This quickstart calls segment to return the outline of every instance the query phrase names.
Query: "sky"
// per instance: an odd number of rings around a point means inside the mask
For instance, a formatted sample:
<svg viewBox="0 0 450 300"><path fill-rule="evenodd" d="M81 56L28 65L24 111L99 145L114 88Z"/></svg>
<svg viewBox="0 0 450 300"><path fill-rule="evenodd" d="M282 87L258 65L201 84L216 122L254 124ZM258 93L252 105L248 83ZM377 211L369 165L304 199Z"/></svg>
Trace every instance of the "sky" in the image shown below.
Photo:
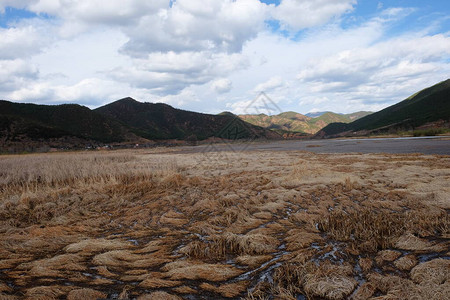
<svg viewBox="0 0 450 300"><path fill-rule="evenodd" d="M142 102L163 102L182 109L208 113L227 111L235 113L253 113L262 111L252 108L260 92L265 92L276 109L268 110L268 114L284 111L308 112L329 111L348 113L362 110L377 111L400 101L422 89L450 78L450 0L384 0L150 0L0 0L0 99L24 103L50 104L75 103L95 108L125 97L131 97Z"/></svg>

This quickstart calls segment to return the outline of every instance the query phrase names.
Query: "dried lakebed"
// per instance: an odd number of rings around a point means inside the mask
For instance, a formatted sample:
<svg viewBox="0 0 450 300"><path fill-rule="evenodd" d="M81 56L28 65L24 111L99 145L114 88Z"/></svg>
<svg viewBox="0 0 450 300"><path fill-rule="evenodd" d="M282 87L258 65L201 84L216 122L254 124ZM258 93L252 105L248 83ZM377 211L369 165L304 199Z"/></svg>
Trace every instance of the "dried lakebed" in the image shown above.
<svg viewBox="0 0 450 300"><path fill-rule="evenodd" d="M449 214L450 206L450 156L407 154L320 154L296 151L259 151L180 154L170 149L164 154L156 151L125 151L98 153L50 154L0 157L0 299L284 299L409 299L413 298L444 299L450 292Z"/></svg>

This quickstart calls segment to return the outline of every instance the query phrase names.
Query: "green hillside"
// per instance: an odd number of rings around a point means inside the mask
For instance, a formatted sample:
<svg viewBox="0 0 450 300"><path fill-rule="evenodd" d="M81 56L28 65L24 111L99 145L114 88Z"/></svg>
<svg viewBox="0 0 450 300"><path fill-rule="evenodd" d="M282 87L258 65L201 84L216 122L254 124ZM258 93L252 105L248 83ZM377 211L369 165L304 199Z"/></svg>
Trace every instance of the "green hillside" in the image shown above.
<svg viewBox="0 0 450 300"><path fill-rule="evenodd" d="M331 124L321 130L319 136L331 136L341 134L345 132L360 132L364 131L369 132L379 131L380 132L391 130L410 130L430 122L434 122L439 120L450 121L450 79L449 79L424 90L423 90L394 105L362 118L348 124Z"/></svg>

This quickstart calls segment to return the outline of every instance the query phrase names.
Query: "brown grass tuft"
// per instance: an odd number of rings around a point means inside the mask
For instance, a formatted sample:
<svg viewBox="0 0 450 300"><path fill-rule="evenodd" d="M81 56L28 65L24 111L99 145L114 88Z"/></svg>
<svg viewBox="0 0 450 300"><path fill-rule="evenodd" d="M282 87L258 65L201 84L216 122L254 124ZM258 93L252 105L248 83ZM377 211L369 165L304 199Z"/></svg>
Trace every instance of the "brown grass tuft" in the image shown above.
<svg viewBox="0 0 450 300"><path fill-rule="evenodd" d="M112 268L120 269L125 268L148 268L157 266L162 264L168 261L167 259L159 258L151 255L141 255L135 254L128 250L115 250L104 253L96 255L93 259L93 263L99 266L106 266Z"/></svg>
<svg viewBox="0 0 450 300"><path fill-rule="evenodd" d="M137 298L137 300L179 300L183 299L175 295L162 291L158 291L150 294L148 294L142 295Z"/></svg>
<svg viewBox="0 0 450 300"><path fill-rule="evenodd" d="M233 298L238 296L248 289L247 288L248 282L235 282L237 283L225 284L221 285L217 287L217 286L207 283L203 283L199 285L201 289L216 293L221 295L226 298Z"/></svg>
<svg viewBox="0 0 450 300"><path fill-rule="evenodd" d="M138 285L141 287L150 289L161 288L174 287L180 285L181 283L180 281L164 280L166 279L156 278L147 278Z"/></svg>
<svg viewBox="0 0 450 300"><path fill-rule="evenodd" d="M238 256L236 259L236 263L243 265L249 266L253 268L257 267L273 258L269 255L259 255L255 256L247 255L241 255L243 256Z"/></svg>
<svg viewBox="0 0 450 300"><path fill-rule="evenodd" d="M193 280L224 281L237 276L243 273L243 271L228 265L216 264L206 264L197 262L185 262L177 264L178 263L172 263L165 266L168 271L164 276L169 277L173 280L180 280L184 279Z"/></svg>
<svg viewBox="0 0 450 300"><path fill-rule="evenodd" d="M392 275L383 276L383 275L374 273L369 276L370 282L380 291L385 295L378 298L381 299L421 299L440 300L447 299L450 289L448 282L438 283L439 280L435 281L434 279L439 279L431 275L432 280L426 280L417 285L413 281ZM440 270L438 276L442 276ZM427 275L426 277L431 278Z"/></svg>
<svg viewBox="0 0 450 300"><path fill-rule="evenodd" d="M16 296L12 295L7 295L0 292L0 300L15 300L20 299Z"/></svg>
<svg viewBox="0 0 450 300"><path fill-rule="evenodd" d="M366 300L370 298L374 295L376 291L376 287L371 283L370 282L366 282L362 284L352 296L351 299L354 300Z"/></svg>
<svg viewBox="0 0 450 300"><path fill-rule="evenodd" d="M395 267L399 269L399 270L410 271L413 267L417 265L418 261L414 254L409 254L400 258L394 262Z"/></svg>
<svg viewBox="0 0 450 300"><path fill-rule="evenodd" d="M63 254L47 259L37 260L30 263L25 263L18 266L18 269L28 270L30 275L36 277L65 277L63 271L82 271L86 269L86 266L82 263L84 259L78 255L72 254Z"/></svg>
<svg viewBox="0 0 450 300"><path fill-rule="evenodd" d="M101 292L88 288L84 288L80 289L71 290L67 296L67 300L78 300L93 299L106 298L107 295Z"/></svg>
<svg viewBox="0 0 450 300"><path fill-rule="evenodd" d="M288 230L286 239L285 240L287 243L287 250L290 251L298 250L304 248L308 247L313 243L322 241L323 239L319 234L315 233L306 232L300 229L293 229L289 231Z"/></svg>
<svg viewBox="0 0 450 300"><path fill-rule="evenodd" d="M373 260L370 258L359 258L359 264L363 272L369 272L373 265Z"/></svg>
<svg viewBox="0 0 450 300"><path fill-rule="evenodd" d="M353 292L357 285L357 281L352 277L352 268L347 266L339 266L326 263L319 266L315 272L307 275L304 285L305 292L310 295L322 297L333 300L344 299Z"/></svg>
<svg viewBox="0 0 450 300"><path fill-rule="evenodd" d="M383 250L378 252L376 257L375 260L379 266L385 262L391 262L395 260L399 257L401 256L401 252L392 250Z"/></svg>
<svg viewBox="0 0 450 300"><path fill-rule="evenodd" d="M279 243L279 241L273 237L261 234L251 234L243 235L231 233L227 233L223 234L210 236L209 241L193 241L179 251L186 255L193 258L223 258L229 255L254 255L271 253L275 251Z"/></svg>
<svg viewBox="0 0 450 300"><path fill-rule="evenodd" d="M332 213L325 219L318 220L318 225L320 230L327 233L333 239L344 241L350 241L357 244L360 249L369 252L393 247L394 245L401 250L404 244L410 242L402 240L396 241L399 237L407 232L439 232L443 234L449 230L450 216L442 213L433 215L428 214L427 216L417 213L393 213L380 211L366 210L348 213L341 213L343 212Z"/></svg>
<svg viewBox="0 0 450 300"><path fill-rule="evenodd" d="M64 295L72 289L72 287L62 286L39 286L41 287L36 287L28 289L25 294L25 299L36 300L49 300L58 299L62 296Z"/></svg>
<svg viewBox="0 0 450 300"><path fill-rule="evenodd" d="M188 286L182 286L174 288L172 290L177 293L182 294L196 294L198 293L197 290L194 289Z"/></svg>
<svg viewBox="0 0 450 300"><path fill-rule="evenodd" d="M446 259L433 259L431 261L419 264L411 270L411 278L414 282L422 284L447 284L450 289L450 261Z"/></svg>
<svg viewBox="0 0 450 300"><path fill-rule="evenodd" d="M6 283L0 282L0 292L11 292L14 290L10 287L9 287Z"/></svg>
<svg viewBox="0 0 450 300"><path fill-rule="evenodd" d="M65 251L69 253L83 252L82 254L90 255L96 253L114 250L119 250L126 249L132 247L130 243L118 240L96 239L86 239L79 242L71 244L64 248Z"/></svg>
<svg viewBox="0 0 450 300"><path fill-rule="evenodd" d="M293 295L304 294L309 298L320 297L328 299L343 299L349 295L354 290L357 285L356 281L352 276L352 268L349 266L344 266L334 265L330 263L323 263L318 266L311 262L299 265L291 264L284 264L275 270L273 276L274 284L272 288L282 292L290 297Z"/></svg>
<svg viewBox="0 0 450 300"><path fill-rule="evenodd" d="M425 252L429 251L432 252L439 252L444 251L448 249L448 245L440 244L442 245L437 245L433 243L415 236L415 235L408 233L403 235L397 239L395 243L395 247L399 249L412 251Z"/></svg>

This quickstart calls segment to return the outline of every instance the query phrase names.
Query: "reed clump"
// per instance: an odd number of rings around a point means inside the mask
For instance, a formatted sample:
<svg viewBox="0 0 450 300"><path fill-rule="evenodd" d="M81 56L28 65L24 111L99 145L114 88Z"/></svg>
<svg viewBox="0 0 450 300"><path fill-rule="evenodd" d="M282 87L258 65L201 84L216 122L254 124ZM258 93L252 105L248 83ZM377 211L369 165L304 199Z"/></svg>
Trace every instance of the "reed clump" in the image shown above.
<svg viewBox="0 0 450 300"><path fill-rule="evenodd" d="M341 212L331 213L325 218L318 220L318 229L326 234L331 238L335 240L344 241L355 243L358 248L362 250L371 252L394 247L399 237L408 232L417 234L439 236L449 233L450 223L450 216L445 213L430 215L424 215L418 212L409 212L403 213L369 210L363 210L349 213Z"/></svg>
<svg viewBox="0 0 450 300"><path fill-rule="evenodd" d="M179 173L180 169L174 161L161 162L157 163L143 160L137 156L125 152L112 154L100 153L56 154L13 156L0 157L0 195L5 196L21 193L34 193L45 190L52 190L69 186L78 188L95 184L104 184L108 183L125 184L165 177Z"/></svg>
<svg viewBox="0 0 450 300"><path fill-rule="evenodd" d="M357 285L356 280L351 276L353 275L351 266L347 265L336 265L328 262L324 262L319 264L310 261L302 264L284 263L273 272L273 282L265 284L263 283L257 285L249 294L247 299L264 299L273 295L277 299L297 299L297 295L303 295L310 299L328 299L333 300L346 299L353 291Z"/></svg>
<svg viewBox="0 0 450 300"><path fill-rule="evenodd" d="M258 255L271 253L275 251L279 243L279 241L272 236L260 234L248 234L246 235L236 234L228 232L220 235L214 235L203 241L199 240L192 242L180 250L181 253L193 258L205 258L220 259L225 258L229 255L235 256L248 255Z"/></svg>

